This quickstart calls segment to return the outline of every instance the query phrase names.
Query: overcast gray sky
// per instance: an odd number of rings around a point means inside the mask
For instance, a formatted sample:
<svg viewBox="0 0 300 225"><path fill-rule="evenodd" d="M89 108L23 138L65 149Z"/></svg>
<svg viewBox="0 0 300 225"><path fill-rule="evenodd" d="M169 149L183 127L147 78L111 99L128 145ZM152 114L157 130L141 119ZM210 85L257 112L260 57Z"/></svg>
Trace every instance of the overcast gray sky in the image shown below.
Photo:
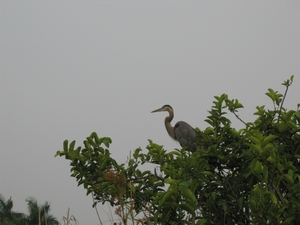
<svg viewBox="0 0 300 225"><path fill-rule="evenodd" d="M76 140L79 145L93 130L100 136L109 136L114 140L110 149L117 162L125 162L129 152L139 147L145 148L149 138L171 150L180 146L169 138L163 124L165 113L153 114L149 113L165 104L171 104L175 110L175 122L181 119L202 130L209 125L203 122L212 104L213 96L226 93L232 98L238 98L246 107L238 112L245 121L253 120L256 105L273 106L264 93L270 88L283 92L282 82L295 73L295 81L287 96L286 107L295 109L300 97L300 1L285 1L0 1L0 58L1 144L0 192L5 198L13 197L15 211L27 212L25 200L28 196L33 196L41 203L51 201L52 212L59 220L65 215L68 207L81 224L99 225L90 196L86 196L83 187L77 187L76 179L70 177L69 162L62 158L54 158L55 152L61 149L64 139ZM109 220L107 208L99 205L103 221ZM242 126L232 117L237 128Z"/></svg>

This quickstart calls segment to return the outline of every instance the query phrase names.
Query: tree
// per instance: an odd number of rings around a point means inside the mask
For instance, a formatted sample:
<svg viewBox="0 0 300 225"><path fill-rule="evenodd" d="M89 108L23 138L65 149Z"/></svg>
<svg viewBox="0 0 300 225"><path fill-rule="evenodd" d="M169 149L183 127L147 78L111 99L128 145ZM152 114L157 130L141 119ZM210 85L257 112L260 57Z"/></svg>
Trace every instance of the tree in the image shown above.
<svg viewBox="0 0 300 225"><path fill-rule="evenodd" d="M26 200L28 206L28 210L29 214L26 218L26 224L31 225L59 225L59 223L57 219L51 215L49 214L50 210L50 205L47 201L43 204L39 205L38 204L36 199L32 197L28 197Z"/></svg>
<svg viewBox="0 0 300 225"><path fill-rule="evenodd" d="M13 206L13 202L11 196L7 201L1 194L0 196L0 224L5 225L24 224L25 219L25 215L22 213L15 212L12 210Z"/></svg>
<svg viewBox="0 0 300 225"><path fill-rule="evenodd" d="M11 220L12 218L12 211L13 203L11 198L10 198L7 200L6 201L2 195L0 195L0 221L2 224L4 220Z"/></svg>
<svg viewBox="0 0 300 225"><path fill-rule="evenodd" d="M242 225L253 224L300 224L300 118L299 103L296 110L289 110L284 107L284 101L294 76L282 83L286 89L283 95L270 88L266 94L274 104L274 109L267 109L263 106L257 106L254 114L258 117L252 122L244 122L237 114L237 110L244 107L237 99L229 99L227 95L216 96L206 121L210 126L203 130L197 129L197 145L202 146L191 154L184 149L178 149L168 152L161 146L149 140L146 154L140 148L136 149L126 162L119 164L111 157L108 148L112 141L107 137L99 138L95 131L83 141L84 146L75 148L75 140L70 143L65 139L63 146L63 150L57 151L56 156L63 156L70 161L71 175L87 190L87 194L92 194L96 200L95 204L108 202L117 208L116 212L122 219L123 225L135 219L135 223L162 224L238 224ZM244 128L237 130L231 126L231 122L226 115L228 111L232 113L243 123ZM160 173L157 169L142 171L139 167L147 163L151 163L159 167Z"/></svg>
<svg viewBox="0 0 300 225"><path fill-rule="evenodd" d="M26 201L28 205L29 216L28 214L28 216L22 213L15 212L12 210L13 206L13 202L11 197L7 200L6 201L2 195L0 195L0 224L3 225L35 225L33 224L40 225L58 225L59 223L56 218L51 215L49 215L50 208L50 204L47 202L41 205L38 205L36 200L32 197L27 198Z"/></svg>

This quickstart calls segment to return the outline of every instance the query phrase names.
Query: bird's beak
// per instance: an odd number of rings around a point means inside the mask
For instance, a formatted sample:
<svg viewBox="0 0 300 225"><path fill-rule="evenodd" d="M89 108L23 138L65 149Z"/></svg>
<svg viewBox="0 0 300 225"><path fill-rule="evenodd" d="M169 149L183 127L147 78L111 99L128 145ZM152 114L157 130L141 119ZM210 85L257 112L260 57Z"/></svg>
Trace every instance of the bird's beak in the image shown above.
<svg viewBox="0 0 300 225"><path fill-rule="evenodd" d="M162 108L158 108L160 109L157 109L151 112L152 113L158 112L162 112L163 111Z"/></svg>

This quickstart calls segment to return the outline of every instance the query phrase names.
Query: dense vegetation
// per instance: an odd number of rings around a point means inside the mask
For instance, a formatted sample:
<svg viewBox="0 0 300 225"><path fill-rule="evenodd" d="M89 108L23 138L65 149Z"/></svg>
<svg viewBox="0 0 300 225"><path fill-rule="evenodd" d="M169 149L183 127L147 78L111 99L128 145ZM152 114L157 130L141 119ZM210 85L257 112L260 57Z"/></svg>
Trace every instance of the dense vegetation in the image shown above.
<svg viewBox="0 0 300 225"><path fill-rule="evenodd" d="M50 205L47 201L43 204L38 204L36 199L32 197L28 197L26 200L29 214L28 215L26 214L13 211L13 202L11 197L7 201L1 194L0 196L0 225L58 225L59 223L57 219L51 215L49 214L50 210Z"/></svg>
<svg viewBox="0 0 300 225"><path fill-rule="evenodd" d="M126 162L119 164L111 157L108 149L111 143L111 139L107 137L99 138L95 131L83 141L83 147L75 147L75 141L70 142L64 141L64 149L56 152L56 156L64 156L70 163L72 176L87 190L87 194L93 194L96 203L103 203L108 202L117 208L116 213L120 216L122 224L214 224L238 224L242 225L253 224L283 224L293 225L300 224L300 119L299 103L296 109L288 109L284 107L284 101L289 88L293 81L293 76L282 83L286 89L283 95L270 88L266 94L274 104L274 109L267 109L263 106L256 106L256 119L252 122L244 122L237 114L237 110L243 107L239 101L229 99L227 95L216 96L206 121L210 126L203 130L197 129L197 143L200 147L196 152L190 153L184 149L167 151L161 146L149 140L146 153L139 148L135 150ZM231 126L231 121L226 117L227 111L232 113L243 123L244 128L237 130ZM144 171L140 169L142 164L151 163L156 165L155 169Z"/></svg>

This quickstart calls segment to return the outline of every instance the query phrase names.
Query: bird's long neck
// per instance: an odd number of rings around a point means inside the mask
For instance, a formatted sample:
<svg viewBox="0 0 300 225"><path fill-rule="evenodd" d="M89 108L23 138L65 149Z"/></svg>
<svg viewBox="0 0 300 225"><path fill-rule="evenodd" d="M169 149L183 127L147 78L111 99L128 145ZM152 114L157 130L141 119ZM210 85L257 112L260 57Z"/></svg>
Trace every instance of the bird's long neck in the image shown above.
<svg viewBox="0 0 300 225"><path fill-rule="evenodd" d="M174 129L174 128L171 124L171 122L174 116L174 114L172 110L168 110L169 114L169 116L165 118L165 126L167 131L171 138L172 137L175 141L176 139Z"/></svg>

